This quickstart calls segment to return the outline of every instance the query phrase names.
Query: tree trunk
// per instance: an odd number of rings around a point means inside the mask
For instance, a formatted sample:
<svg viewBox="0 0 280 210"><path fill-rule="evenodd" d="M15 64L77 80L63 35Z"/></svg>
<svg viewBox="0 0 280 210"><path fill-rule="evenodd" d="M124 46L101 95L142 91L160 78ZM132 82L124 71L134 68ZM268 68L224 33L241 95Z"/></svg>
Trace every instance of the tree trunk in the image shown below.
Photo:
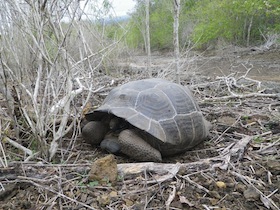
<svg viewBox="0 0 280 210"><path fill-rule="evenodd" d="M173 32L174 50L174 55L176 70L176 81L179 85L180 81L180 59L179 42L179 32L178 34L179 28L179 24L180 6L180 0L175 0L173 1L174 9L174 28Z"/></svg>
<svg viewBox="0 0 280 210"><path fill-rule="evenodd" d="M249 47L250 43L250 38L251 30L253 22L253 14L250 19L250 20L247 33L247 47Z"/></svg>
<svg viewBox="0 0 280 210"><path fill-rule="evenodd" d="M150 43L150 39L149 22L149 0L146 0L146 16L145 21L146 31L145 29L146 33L146 43L145 41L147 56L147 70L149 73L150 78L152 76L151 63L151 56Z"/></svg>

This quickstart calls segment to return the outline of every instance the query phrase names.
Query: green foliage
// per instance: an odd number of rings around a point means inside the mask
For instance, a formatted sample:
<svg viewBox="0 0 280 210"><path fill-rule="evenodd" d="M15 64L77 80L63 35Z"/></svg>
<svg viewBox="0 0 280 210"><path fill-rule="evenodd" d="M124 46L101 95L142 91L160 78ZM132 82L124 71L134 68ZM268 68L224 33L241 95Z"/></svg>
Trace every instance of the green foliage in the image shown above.
<svg viewBox="0 0 280 210"><path fill-rule="evenodd" d="M249 118L249 116L245 115L243 116L241 116L242 121L243 120L246 120L246 122Z"/></svg>
<svg viewBox="0 0 280 210"><path fill-rule="evenodd" d="M141 31L132 21L130 22L129 22L128 26L130 29L126 36L126 43L127 43L129 47L134 48L143 48L144 46L144 41L141 32Z"/></svg>
<svg viewBox="0 0 280 210"><path fill-rule="evenodd" d="M261 44L265 41L263 35L271 34L280 32L280 13L279 0L181 0L180 29L180 42L183 44L189 39L199 47L213 43L220 39L232 44L241 45ZM152 50L173 49L173 8L172 1L168 0L150 0L150 37ZM145 30L145 1L138 0L136 11L132 14L132 18L129 24L130 30L126 37L126 41L130 47L144 48L145 44L144 38Z"/></svg>
<svg viewBox="0 0 280 210"><path fill-rule="evenodd" d="M260 136L256 137L252 140L256 143L262 143L266 140L262 137Z"/></svg>
<svg viewBox="0 0 280 210"><path fill-rule="evenodd" d="M112 185L108 179L109 178L102 178L104 179L100 180L100 182L96 180L97 181L93 181L89 182L88 186L92 187L101 186L99 185L104 185L108 187L111 187Z"/></svg>
<svg viewBox="0 0 280 210"><path fill-rule="evenodd" d="M98 181L91 181L90 183L89 181L89 186L92 187L94 187L100 185Z"/></svg>
<svg viewBox="0 0 280 210"><path fill-rule="evenodd" d="M156 1L158 3L151 5L150 12L150 30L151 48L159 50L172 48L173 44L173 11L172 4L168 4L171 2L160 1Z"/></svg>
<svg viewBox="0 0 280 210"><path fill-rule="evenodd" d="M171 1L163 0L157 0L153 1L150 1L150 35L151 49L157 50L161 50L165 49L172 48L173 44L173 9ZM145 35L145 7L144 2L138 2L136 12L132 14L132 18L129 24L131 28L127 36L127 42L129 46L134 47L136 46L142 48L145 46L144 33Z"/></svg>
<svg viewBox="0 0 280 210"><path fill-rule="evenodd" d="M213 1L209 0L202 0L194 7L191 13L194 20L198 20L192 35L192 40L200 45L202 45L221 38L234 44L254 44L262 42L263 40L262 34L266 34L270 30L277 30L279 24L276 20L280 15L276 0L270 0L266 1L260 0L218 0Z"/></svg>

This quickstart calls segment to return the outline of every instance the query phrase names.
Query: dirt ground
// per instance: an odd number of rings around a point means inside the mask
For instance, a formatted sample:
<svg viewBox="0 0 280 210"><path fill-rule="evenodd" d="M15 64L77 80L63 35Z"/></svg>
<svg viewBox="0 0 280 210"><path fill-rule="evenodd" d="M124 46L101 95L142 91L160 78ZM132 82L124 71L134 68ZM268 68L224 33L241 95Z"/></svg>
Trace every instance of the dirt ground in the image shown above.
<svg viewBox="0 0 280 210"><path fill-rule="evenodd" d="M221 49L202 52L188 52L182 58L181 71L181 83L190 86L205 116L213 125L208 140L192 150L180 155L164 159L162 163L157 163L151 166L146 165L138 171L140 163L121 155L115 157L119 172L115 171L112 166L110 173L117 173L115 182L107 181L89 180L88 175L93 162L109 154L99 148L92 148L79 137L75 139L65 137L55 160L51 164L39 158L29 161L23 162L24 155L7 145L5 149L7 155L11 161L8 168L0 168L0 209L136 209L207 209L231 210L264 209L280 209L280 82L280 49L262 50L256 48L246 49L229 46ZM100 86L110 83L114 79L114 85L104 89L94 95L92 106L98 106L111 88L119 84L135 79L145 77L145 56L136 55L119 63L119 68L115 73L125 75L120 78L115 78L107 76L96 78L95 85ZM153 76L173 78L173 71L172 57L168 54L154 53L152 61Z"/></svg>
<svg viewBox="0 0 280 210"><path fill-rule="evenodd" d="M261 81L280 81L280 76L279 71L280 67L280 63L279 59L280 55L279 48L267 50L262 50L258 48L241 48L234 46L227 46L215 50L197 51L191 51L187 52L181 56L181 78L184 78L184 74L187 78L196 75L208 76L210 78L214 79L218 76L227 76L231 74L238 76L244 75L247 71L247 76L253 79L257 79ZM151 60L153 72L157 72L157 76L164 77L173 76L174 69L172 53L160 54L155 52ZM129 66L131 71L141 72L146 69L147 58L142 55L140 56L133 56L130 60ZM124 63L126 69L126 63Z"/></svg>

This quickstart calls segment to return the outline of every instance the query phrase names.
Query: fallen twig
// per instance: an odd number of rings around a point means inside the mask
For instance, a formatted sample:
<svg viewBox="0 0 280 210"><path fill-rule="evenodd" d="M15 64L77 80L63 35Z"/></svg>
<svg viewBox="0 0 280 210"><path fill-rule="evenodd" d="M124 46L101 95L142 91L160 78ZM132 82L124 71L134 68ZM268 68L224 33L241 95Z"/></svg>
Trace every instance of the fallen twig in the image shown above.
<svg viewBox="0 0 280 210"><path fill-rule="evenodd" d="M190 179L188 175L184 176L181 177L183 178L192 185L193 185L199 189L203 191L204 191L204 192L209 194L209 190L195 182Z"/></svg>
<svg viewBox="0 0 280 210"><path fill-rule="evenodd" d="M230 149L229 154L231 157L231 159L238 161L242 159L245 151L248 144L254 137L252 136L245 136L245 137L238 141L237 141L235 145Z"/></svg>
<svg viewBox="0 0 280 210"><path fill-rule="evenodd" d="M0 166L5 168L8 167L7 157L6 156L5 151L2 145L2 143L0 140L0 151L3 157L4 158L0 157ZM1 138L1 133L0 136Z"/></svg>
<svg viewBox="0 0 280 210"><path fill-rule="evenodd" d="M4 137L4 141L8 142L10 144L20 150L22 150L22 151L30 156L33 155L33 152L29 149L14 141L8 137Z"/></svg>
<svg viewBox="0 0 280 210"><path fill-rule="evenodd" d="M206 98L201 101L203 102L218 101L232 99L240 99L256 97L260 97L275 98L280 98L280 95L278 94L273 94L257 93L250 93L246 94L237 94L225 96L218 97Z"/></svg>
<svg viewBox="0 0 280 210"><path fill-rule="evenodd" d="M125 175L143 173L141 172L148 171L152 172L162 175L158 178L155 178L155 180L148 183L161 182L162 182L174 177L180 169L188 170L188 172L195 171L199 168L204 166L209 167L216 163L222 163L223 159L222 157L215 157L213 158L203 159L199 161L195 162L187 163L178 163L174 164L164 163L144 162L138 163L132 163L118 164L118 170L120 174ZM165 174L168 173L167 175Z"/></svg>
<svg viewBox="0 0 280 210"><path fill-rule="evenodd" d="M166 210L169 210L170 209L170 205L173 200L174 200L176 193L176 187L173 185L169 187L173 188L172 189L172 191L170 193L168 198L166 202L165 201Z"/></svg>

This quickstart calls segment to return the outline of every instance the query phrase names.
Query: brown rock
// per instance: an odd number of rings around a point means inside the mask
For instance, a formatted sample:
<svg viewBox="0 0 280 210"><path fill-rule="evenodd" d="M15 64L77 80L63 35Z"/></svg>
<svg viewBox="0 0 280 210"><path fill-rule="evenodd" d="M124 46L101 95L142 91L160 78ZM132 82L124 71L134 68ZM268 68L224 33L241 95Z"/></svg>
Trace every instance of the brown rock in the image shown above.
<svg viewBox="0 0 280 210"><path fill-rule="evenodd" d="M266 162L268 163L267 164L268 168L273 175L279 175L280 173L280 161L278 160L270 160Z"/></svg>
<svg viewBox="0 0 280 210"><path fill-rule="evenodd" d="M248 189L246 189L243 193L244 196L247 201L255 201L259 200L260 196L258 192L257 193L256 189L250 186L249 185Z"/></svg>
<svg viewBox="0 0 280 210"><path fill-rule="evenodd" d="M103 194L105 195L102 195L98 197L97 197L96 201L97 200L100 206L105 206L109 204L110 202L110 198L107 194Z"/></svg>
<svg viewBox="0 0 280 210"><path fill-rule="evenodd" d="M209 195L215 198L220 199L221 199L221 195L216 191L209 191Z"/></svg>
<svg viewBox="0 0 280 210"><path fill-rule="evenodd" d="M241 192L239 193L243 193L246 189L246 186L244 184L238 183L236 186L236 191Z"/></svg>
<svg viewBox="0 0 280 210"><path fill-rule="evenodd" d="M111 154L107 156L99 159L94 162L91 167L91 169L89 173L89 181L97 181L102 185L112 183L110 184L115 184L117 180L117 162L113 155L111 155Z"/></svg>
<svg viewBox="0 0 280 210"><path fill-rule="evenodd" d="M218 181L217 180L216 185L218 188L223 189L227 187L225 182L221 181Z"/></svg>

